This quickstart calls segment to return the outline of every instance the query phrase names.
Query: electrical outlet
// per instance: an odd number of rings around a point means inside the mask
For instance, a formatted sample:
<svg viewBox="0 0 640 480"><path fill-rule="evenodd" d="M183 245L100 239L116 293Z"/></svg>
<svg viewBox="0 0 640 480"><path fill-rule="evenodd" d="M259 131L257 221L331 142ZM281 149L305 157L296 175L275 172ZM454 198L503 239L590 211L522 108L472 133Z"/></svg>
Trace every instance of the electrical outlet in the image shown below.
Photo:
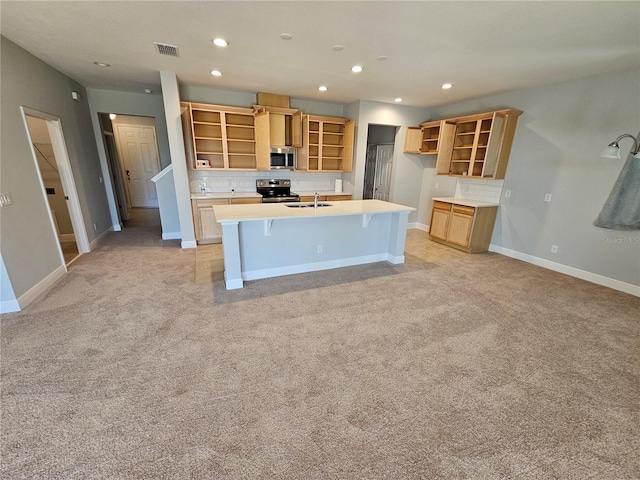
<svg viewBox="0 0 640 480"><path fill-rule="evenodd" d="M552 245L550 250L552 254L556 254L558 251L558 246L556 245Z"/></svg>
<svg viewBox="0 0 640 480"><path fill-rule="evenodd" d="M1 195L0 196L0 206L5 206L10 205L14 202L12 202L11 194L10 193L6 193Z"/></svg>
<svg viewBox="0 0 640 480"><path fill-rule="evenodd" d="M505 194L504 196L508 198L509 197L511 196L511 190L507 190L506 189Z"/></svg>
<svg viewBox="0 0 640 480"><path fill-rule="evenodd" d="M546 194L544 198L544 202L551 202L552 196L553 195L549 193L547 194Z"/></svg>
<svg viewBox="0 0 640 480"><path fill-rule="evenodd" d="M323 253L323 247L322 245L318 245L317 248L317 253L319 254Z"/></svg>
<svg viewBox="0 0 640 480"><path fill-rule="evenodd" d="M99 176L99 183L102 184L103 182L103 177L101 176Z"/></svg>
<svg viewBox="0 0 640 480"><path fill-rule="evenodd" d="M438 189L439 187L439 183L435 183L435 189Z"/></svg>
<svg viewBox="0 0 640 480"><path fill-rule="evenodd" d="M97 231L98 227L97 223L95 222L94 221L93 226L95 231Z"/></svg>

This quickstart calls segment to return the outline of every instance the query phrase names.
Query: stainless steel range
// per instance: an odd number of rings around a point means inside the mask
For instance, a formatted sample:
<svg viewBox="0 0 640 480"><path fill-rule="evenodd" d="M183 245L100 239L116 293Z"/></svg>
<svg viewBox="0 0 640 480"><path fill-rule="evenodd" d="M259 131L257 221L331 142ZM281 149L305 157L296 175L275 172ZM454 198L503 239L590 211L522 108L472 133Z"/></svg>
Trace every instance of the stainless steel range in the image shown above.
<svg viewBox="0 0 640 480"><path fill-rule="evenodd" d="M256 182L257 193L262 194L262 203L273 203L296 202L300 202L299 195L290 191L291 184L291 180L287 179L258 179Z"/></svg>

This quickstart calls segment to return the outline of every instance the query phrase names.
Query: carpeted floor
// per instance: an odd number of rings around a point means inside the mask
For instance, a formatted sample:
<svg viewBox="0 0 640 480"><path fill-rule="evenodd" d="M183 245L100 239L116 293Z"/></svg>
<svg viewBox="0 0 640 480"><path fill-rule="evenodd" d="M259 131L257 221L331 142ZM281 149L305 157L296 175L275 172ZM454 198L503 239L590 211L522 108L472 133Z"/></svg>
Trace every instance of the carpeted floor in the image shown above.
<svg viewBox="0 0 640 480"><path fill-rule="evenodd" d="M640 299L495 254L464 255L433 263L409 254L406 265L377 264L249 282L240 290L226 292L221 280L206 284L194 283L195 250L181 250L177 241L159 241L157 228L129 228L109 236L93 253L80 257L56 286L19 313L4 315L1 324L2 478L423 479L640 479L640 322Z"/></svg>

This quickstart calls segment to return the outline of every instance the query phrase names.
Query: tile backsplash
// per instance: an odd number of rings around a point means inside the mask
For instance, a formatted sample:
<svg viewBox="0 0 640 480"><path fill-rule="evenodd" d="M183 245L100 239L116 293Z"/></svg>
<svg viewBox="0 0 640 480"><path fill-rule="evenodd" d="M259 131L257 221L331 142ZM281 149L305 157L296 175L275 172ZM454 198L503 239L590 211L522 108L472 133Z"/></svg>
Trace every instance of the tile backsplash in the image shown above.
<svg viewBox="0 0 640 480"><path fill-rule="evenodd" d="M504 180L465 179L461 178L457 181L455 197L457 197L496 203L500 203L501 194Z"/></svg>
<svg viewBox="0 0 640 480"><path fill-rule="evenodd" d="M275 178L283 178L290 179L292 184L291 188L293 192L303 191L301 192L334 190L335 179L341 178L341 173L304 173L287 170L277 171L222 172L206 171L189 171L190 187L192 194L204 191L221 193L226 192L256 192L256 179ZM344 192L351 192L351 185L345 181L343 186Z"/></svg>

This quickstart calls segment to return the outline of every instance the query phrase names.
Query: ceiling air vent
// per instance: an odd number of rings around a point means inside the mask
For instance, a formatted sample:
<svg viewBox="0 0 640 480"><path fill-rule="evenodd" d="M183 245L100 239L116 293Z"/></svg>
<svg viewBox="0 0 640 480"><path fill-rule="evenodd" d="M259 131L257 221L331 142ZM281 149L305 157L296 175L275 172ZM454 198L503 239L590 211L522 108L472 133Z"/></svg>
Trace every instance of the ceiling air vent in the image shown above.
<svg viewBox="0 0 640 480"><path fill-rule="evenodd" d="M154 43L159 54L171 56L178 57L179 55L178 47L173 45L165 44L157 42L154 42Z"/></svg>

